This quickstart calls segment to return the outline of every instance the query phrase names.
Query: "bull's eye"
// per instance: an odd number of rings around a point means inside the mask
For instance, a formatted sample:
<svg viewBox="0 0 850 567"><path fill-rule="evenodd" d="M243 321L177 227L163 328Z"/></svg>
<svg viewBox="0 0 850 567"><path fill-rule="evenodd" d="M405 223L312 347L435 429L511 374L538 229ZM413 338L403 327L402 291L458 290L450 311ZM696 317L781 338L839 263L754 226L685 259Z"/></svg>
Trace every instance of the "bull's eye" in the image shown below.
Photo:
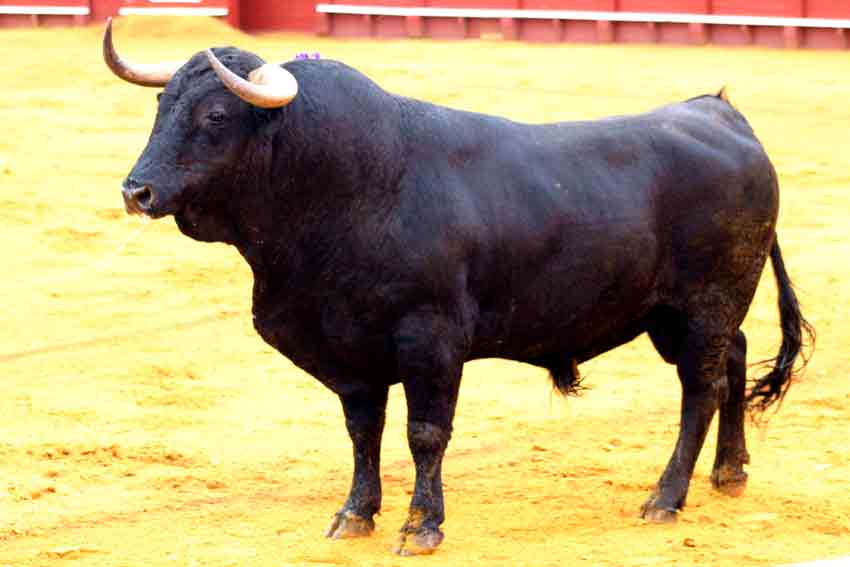
<svg viewBox="0 0 850 567"><path fill-rule="evenodd" d="M216 124L220 124L224 122L226 118L225 113L219 110L214 110L209 112L207 116L207 120L211 123Z"/></svg>

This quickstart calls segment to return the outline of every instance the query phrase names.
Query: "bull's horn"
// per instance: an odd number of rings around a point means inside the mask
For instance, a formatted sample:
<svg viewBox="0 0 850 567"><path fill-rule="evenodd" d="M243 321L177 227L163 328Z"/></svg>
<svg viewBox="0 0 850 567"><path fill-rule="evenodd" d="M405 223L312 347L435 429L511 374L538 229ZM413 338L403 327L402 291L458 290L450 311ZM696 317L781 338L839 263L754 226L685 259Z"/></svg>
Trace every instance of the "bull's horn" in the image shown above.
<svg viewBox="0 0 850 567"><path fill-rule="evenodd" d="M134 64L122 59L115 50L112 40L112 19L108 18L103 39L103 54L106 65L111 69L113 73L124 80L141 86L158 87L165 86L170 79L184 63Z"/></svg>
<svg viewBox="0 0 850 567"><path fill-rule="evenodd" d="M296 78L286 70L277 65L265 64L253 70L249 75L249 80L243 79L225 67L218 59L211 50L207 49L206 54L212 67L227 88L241 99L255 106L263 108L277 108L287 105L298 93L298 84Z"/></svg>

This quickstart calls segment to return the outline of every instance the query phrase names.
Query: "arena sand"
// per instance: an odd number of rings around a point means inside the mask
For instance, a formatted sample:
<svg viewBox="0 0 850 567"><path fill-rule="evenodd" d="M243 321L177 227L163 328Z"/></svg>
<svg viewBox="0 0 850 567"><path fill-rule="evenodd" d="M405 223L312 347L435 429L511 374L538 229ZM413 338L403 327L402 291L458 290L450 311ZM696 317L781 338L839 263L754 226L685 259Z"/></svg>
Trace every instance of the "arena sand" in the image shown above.
<svg viewBox="0 0 850 567"><path fill-rule="evenodd" d="M124 215L118 187L145 143L155 114L155 91L122 83L100 61L101 28L1 30L3 54L0 106L0 234L4 323L0 328L0 565L251 566L526 565L530 566L769 565L850 555L850 324L845 314L850 300L850 141L850 58L846 52L516 44L511 42L343 41L293 35L246 36L209 20L130 20L117 23L116 42L126 57L147 61L182 59L207 46L233 44L281 61L304 49L349 62L390 90L447 105L540 122L635 112L728 86L732 100L748 116L780 170L782 191L779 237L806 314L819 330L818 350L807 372L766 428L749 427L750 487L741 499L713 493L708 478L715 445L712 431L696 470L687 507L676 525L650 525L638 519L638 509L663 469L676 437L680 392L673 368L663 364L644 338L582 366L590 390L580 399L557 397L542 370L492 359L468 364L444 474L447 500L446 541L433 557L406 559L391 555L412 488L412 465L406 445L404 405L399 388L392 393L383 453L384 507L373 538L330 542L322 534L349 489L351 452L337 398L260 341L250 326L250 272L233 249L183 238L170 220L147 224ZM752 362L772 356L780 341L773 275L768 269L746 323Z"/></svg>

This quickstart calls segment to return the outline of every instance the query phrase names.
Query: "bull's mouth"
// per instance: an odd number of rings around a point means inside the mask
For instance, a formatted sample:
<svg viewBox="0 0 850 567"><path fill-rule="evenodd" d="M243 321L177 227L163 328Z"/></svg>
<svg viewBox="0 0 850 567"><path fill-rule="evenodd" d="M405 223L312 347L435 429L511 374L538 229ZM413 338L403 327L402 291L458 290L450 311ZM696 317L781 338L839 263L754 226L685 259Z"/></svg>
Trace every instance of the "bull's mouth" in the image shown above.
<svg viewBox="0 0 850 567"><path fill-rule="evenodd" d="M196 192L187 187L183 186L178 189L157 187L131 179L125 184L122 192L126 211L129 215L137 215L145 219L156 220L173 215L179 229L185 234L197 240L230 242L234 237L233 230L228 223L221 223L221 215L210 215L209 204L202 201Z"/></svg>
<svg viewBox="0 0 850 567"><path fill-rule="evenodd" d="M173 214L178 214L176 212L165 210L158 210L155 208L143 208L131 203L125 203L125 210L130 215L137 215L144 218L152 220L160 219Z"/></svg>

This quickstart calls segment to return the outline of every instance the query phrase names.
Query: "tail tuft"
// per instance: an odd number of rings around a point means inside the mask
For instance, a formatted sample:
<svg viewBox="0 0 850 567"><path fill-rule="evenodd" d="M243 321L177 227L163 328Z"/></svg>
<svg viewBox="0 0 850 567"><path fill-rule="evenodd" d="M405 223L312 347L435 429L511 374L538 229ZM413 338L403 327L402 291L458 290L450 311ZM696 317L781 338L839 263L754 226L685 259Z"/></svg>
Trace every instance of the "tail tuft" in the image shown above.
<svg viewBox="0 0 850 567"><path fill-rule="evenodd" d="M777 402L781 403L790 386L799 375L808 362L814 347L816 335L814 328L803 316L790 279L786 271L777 239L775 239L770 254L778 290L778 302L782 334L782 341L777 357L763 362L772 367L766 376L755 380L746 397L748 408L752 411L763 412ZM798 368L794 367L798 355L802 362Z"/></svg>
<svg viewBox="0 0 850 567"><path fill-rule="evenodd" d="M578 396L587 388L582 385L582 379L575 359L569 359L566 364L557 368L549 367L549 369L555 389L564 396Z"/></svg>

